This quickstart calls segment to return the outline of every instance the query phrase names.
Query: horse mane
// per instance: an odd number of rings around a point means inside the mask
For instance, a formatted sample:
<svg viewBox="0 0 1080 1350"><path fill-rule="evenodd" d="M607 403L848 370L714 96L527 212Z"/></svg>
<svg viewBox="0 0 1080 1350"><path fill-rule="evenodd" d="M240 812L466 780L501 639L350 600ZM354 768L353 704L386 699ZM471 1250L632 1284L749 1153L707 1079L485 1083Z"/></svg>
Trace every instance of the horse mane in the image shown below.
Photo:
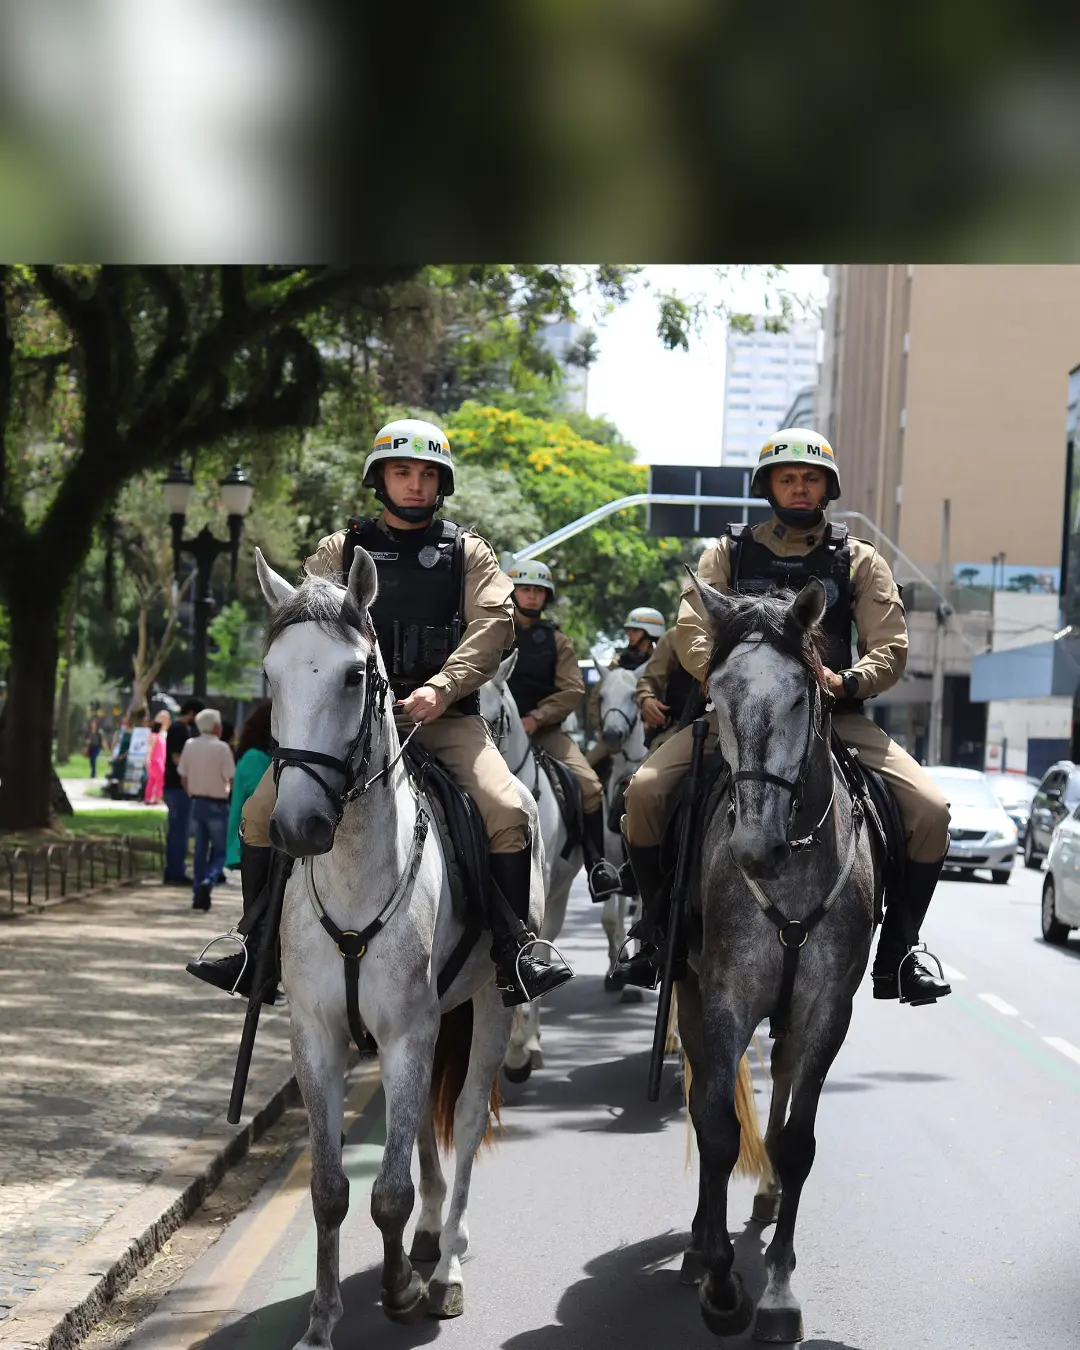
<svg viewBox="0 0 1080 1350"><path fill-rule="evenodd" d="M370 641L375 641L368 615L358 606L351 593L329 579L308 575L293 593L272 611L265 629L263 649L264 656L276 639L288 628L299 623L314 622L326 633L352 643L357 632Z"/></svg>
<svg viewBox="0 0 1080 1350"><path fill-rule="evenodd" d="M708 671L709 675L726 660L737 646L748 641L757 640L795 659L824 687L823 659L824 635L819 623L803 629L791 618L791 606L796 593L789 588L762 595L727 595L729 610L720 630L713 620L714 644L709 658Z"/></svg>

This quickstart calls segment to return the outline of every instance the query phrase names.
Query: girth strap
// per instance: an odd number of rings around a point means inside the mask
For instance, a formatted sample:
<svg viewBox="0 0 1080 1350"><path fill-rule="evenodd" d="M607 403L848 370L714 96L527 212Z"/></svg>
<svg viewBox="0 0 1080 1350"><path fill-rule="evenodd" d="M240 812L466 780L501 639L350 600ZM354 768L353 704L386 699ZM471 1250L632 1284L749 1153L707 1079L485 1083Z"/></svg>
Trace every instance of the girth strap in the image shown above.
<svg viewBox="0 0 1080 1350"><path fill-rule="evenodd" d="M418 801L409 861L393 893L373 920L361 930L342 930L325 911L318 896L314 878L314 858L305 859L309 897L321 925L334 942L343 959L347 1016L350 1033L362 1054L366 1052L369 1036L360 1016L358 994L360 963L371 941L384 926L410 890L420 865L431 818Z"/></svg>

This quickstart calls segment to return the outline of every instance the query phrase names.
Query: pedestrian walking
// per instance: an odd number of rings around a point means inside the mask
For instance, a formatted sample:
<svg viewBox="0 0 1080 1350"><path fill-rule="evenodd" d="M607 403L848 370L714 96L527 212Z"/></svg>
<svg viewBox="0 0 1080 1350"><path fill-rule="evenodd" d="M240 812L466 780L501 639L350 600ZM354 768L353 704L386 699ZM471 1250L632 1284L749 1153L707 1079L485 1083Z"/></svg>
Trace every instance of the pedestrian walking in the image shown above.
<svg viewBox="0 0 1080 1350"><path fill-rule="evenodd" d="M229 809L228 800L235 771L235 763L230 749L220 738L223 723L217 709L204 709L196 715L195 722L199 735L186 741L181 753L178 770L182 786L191 803L191 818L194 830L193 908L203 910L210 909L212 888L224 878Z"/></svg>
<svg viewBox="0 0 1080 1350"><path fill-rule="evenodd" d="M265 700L254 706L243 723L236 748L237 761L230 806L226 860L226 866L232 870L241 865L242 842L240 828L243 805L253 792L272 761L271 701Z"/></svg>
<svg viewBox="0 0 1080 1350"><path fill-rule="evenodd" d="M168 813L165 868L163 880L165 884L190 885L192 880L185 872L186 855L190 826L190 800L179 775L178 766L183 749L194 730L194 717L205 708L201 700L192 697L182 704L177 718L167 731L165 771L163 794Z"/></svg>
<svg viewBox="0 0 1080 1350"><path fill-rule="evenodd" d="M90 779L96 778L96 770L97 762L104 745L104 737L100 727L98 718L92 717L90 723L86 747L86 753L90 766Z"/></svg>

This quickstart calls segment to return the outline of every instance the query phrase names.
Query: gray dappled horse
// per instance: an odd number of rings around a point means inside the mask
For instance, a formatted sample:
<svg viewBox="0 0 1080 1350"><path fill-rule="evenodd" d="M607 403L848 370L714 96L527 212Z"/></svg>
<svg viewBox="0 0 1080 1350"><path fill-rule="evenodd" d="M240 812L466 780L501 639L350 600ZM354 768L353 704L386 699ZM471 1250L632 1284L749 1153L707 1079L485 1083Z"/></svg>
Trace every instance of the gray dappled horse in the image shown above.
<svg viewBox="0 0 1080 1350"><path fill-rule="evenodd" d="M815 1155L814 1125L822 1085L849 1027L853 999L867 964L873 929L877 866L866 827L830 751L830 699L822 685L817 626L825 605L824 587L814 579L795 597L744 598L721 593L694 578L716 636L706 684L717 714L720 748L732 774L728 805L701 824L700 875L685 918L691 969L678 988L679 1031L692 1072L689 1104L700 1155L699 1200L690 1248L684 1258L684 1280L697 1281L704 1322L717 1335L737 1334L754 1319L754 1338L785 1342L802 1338L801 1310L789 1286L795 1263L793 1239L799 1200ZM737 1272L728 1231L727 1189L741 1142L734 1101L737 1068L755 1029L767 1015L774 1015L773 1092L765 1142L776 1176L755 1196L754 1219L778 1225L764 1258L769 1281L755 1312ZM785 950L799 951L785 1033L778 1024Z"/></svg>
<svg viewBox="0 0 1080 1350"><path fill-rule="evenodd" d="M496 675L479 690L480 711L507 766L536 802L543 849L545 901L544 920L539 936L542 942L554 943L562 930L572 883L582 865L582 846L577 844L564 859L562 855L567 841L567 828L550 783L532 752L530 739L522 724L520 713L507 685L519 655L515 649L501 664ZM506 1078L513 1083L525 1082L540 1060L540 999L514 1009L513 1025L505 1063Z"/></svg>
<svg viewBox="0 0 1080 1350"><path fill-rule="evenodd" d="M295 589L255 554L260 583L273 612L267 626L265 666L273 699L273 733L280 749L277 802L270 825L273 843L302 862L289 877L281 921L282 970L290 1007L292 1056L310 1123L313 1206L317 1228L317 1274L310 1326L296 1350L326 1350L343 1309L339 1285L339 1231L348 1209L349 1183L342 1167L343 1086L350 1034L341 940L365 941L355 986L359 1017L377 1040L388 1127L382 1163L371 1193L371 1215L383 1234L382 1307L396 1321L418 1310L426 1297L429 1314L453 1317L464 1310L461 1260L469 1244L466 1210L474 1158L498 1109L497 1076L507 1048L512 1014L497 992L486 933L440 1000L436 979L464 931L463 916L454 914L439 837L403 766L390 691L368 612L378 584L370 555L357 548L346 588L312 577ZM522 789L534 840L531 922L538 926L542 915L539 845L533 802ZM415 1202L410 1171L414 1142L419 1145L421 1209L409 1257L402 1236ZM449 1214L441 1223L446 1187L437 1150L452 1140L457 1155ZM427 1288L409 1258L439 1262ZM319 906L344 933L333 940L321 923Z"/></svg>

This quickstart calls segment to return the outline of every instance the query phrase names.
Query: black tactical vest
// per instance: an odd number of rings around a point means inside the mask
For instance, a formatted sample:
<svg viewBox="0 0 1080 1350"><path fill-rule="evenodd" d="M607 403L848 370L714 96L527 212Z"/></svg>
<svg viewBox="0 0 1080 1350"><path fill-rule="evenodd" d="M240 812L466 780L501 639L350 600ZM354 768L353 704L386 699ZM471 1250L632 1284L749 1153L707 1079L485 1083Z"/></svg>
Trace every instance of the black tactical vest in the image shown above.
<svg viewBox="0 0 1080 1350"><path fill-rule="evenodd" d="M518 657L508 685L519 712L523 717L536 710L541 701L556 691L557 650L555 629L551 624L536 622L530 626L520 628L517 632L516 644Z"/></svg>
<svg viewBox="0 0 1080 1350"><path fill-rule="evenodd" d="M826 640L824 663L837 674L852 665L851 631L853 618L854 590L851 578L851 553L846 526L827 523L820 544L802 557L780 557L754 538L749 524L729 524L732 588L742 594L761 594L773 589L789 588L798 592L812 576L821 580L826 590L826 608L822 621Z"/></svg>
<svg viewBox="0 0 1080 1350"><path fill-rule="evenodd" d="M668 720L671 725L678 724L688 699L700 686L679 662L667 681L663 701L669 708Z"/></svg>
<svg viewBox="0 0 1080 1350"><path fill-rule="evenodd" d="M424 530L386 532L371 518L350 518L342 553L342 573L347 577L356 546L362 546L375 561L379 589L371 611L382 656L396 697L403 698L437 674L460 641L465 625L463 615L464 529L451 521L437 520ZM474 694L453 704L458 712L479 713L478 696Z"/></svg>

